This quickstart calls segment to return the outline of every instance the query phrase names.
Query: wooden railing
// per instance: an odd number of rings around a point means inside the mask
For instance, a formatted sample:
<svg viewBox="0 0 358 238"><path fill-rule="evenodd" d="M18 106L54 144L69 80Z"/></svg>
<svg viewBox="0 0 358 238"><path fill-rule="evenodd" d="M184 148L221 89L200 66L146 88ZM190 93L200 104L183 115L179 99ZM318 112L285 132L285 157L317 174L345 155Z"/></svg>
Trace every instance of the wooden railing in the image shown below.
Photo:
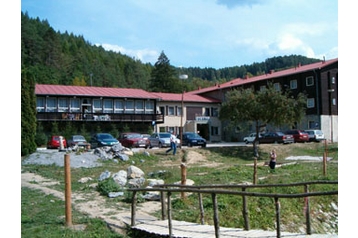
<svg viewBox="0 0 358 238"><path fill-rule="evenodd" d="M311 221L310 214L309 197L320 196L338 195L338 190L319 192L309 192L309 185L318 184L334 184L338 185L338 181L312 181L310 182L306 182L287 184L238 185L208 185L194 186L171 184L157 185L152 188L132 188L128 190L133 192L131 210L131 226L135 226L136 215L137 193L142 192L159 191L161 195L161 204L162 220L166 220L166 215L168 220L169 237L172 237L172 217L171 198L173 193L198 193L199 200L200 218L201 224L204 224L204 212L202 198L202 194L211 194L213 205L213 218L216 238L220 237L219 216L218 217L217 194L223 194L237 196L241 196L243 201L242 213L244 220L244 230L250 230L247 203L247 197L267 197L274 198L276 218L276 231L277 237L281 237L280 210L280 206L279 199L282 198L286 199L297 198L305 198L306 234L311 235ZM248 192L247 190L253 188L284 187L291 187L293 186L303 186L304 190L304 193L290 194L273 194L252 192ZM167 195L167 209L165 202L165 192ZM236 191L232 189L241 189L241 191Z"/></svg>

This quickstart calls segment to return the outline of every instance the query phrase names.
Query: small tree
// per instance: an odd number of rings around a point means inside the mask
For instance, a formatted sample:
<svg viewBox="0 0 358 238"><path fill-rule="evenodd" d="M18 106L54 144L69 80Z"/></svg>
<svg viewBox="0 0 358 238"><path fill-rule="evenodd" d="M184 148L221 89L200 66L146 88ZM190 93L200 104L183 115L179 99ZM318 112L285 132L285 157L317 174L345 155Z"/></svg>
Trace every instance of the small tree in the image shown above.
<svg viewBox="0 0 358 238"><path fill-rule="evenodd" d="M306 97L301 93L294 97L290 95L289 91L283 91L275 89L271 83L265 90L255 91L251 88L247 89L242 89L230 91L226 94L226 100L222 105L220 112L220 120L228 120L232 123L236 124L242 122L254 122L256 129L256 137L253 144L253 149L255 157L258 157L257 148L258 137L260 128L268 124L279 126L287 124L292 124L295 122L300 121L305 113Z"/></svg>

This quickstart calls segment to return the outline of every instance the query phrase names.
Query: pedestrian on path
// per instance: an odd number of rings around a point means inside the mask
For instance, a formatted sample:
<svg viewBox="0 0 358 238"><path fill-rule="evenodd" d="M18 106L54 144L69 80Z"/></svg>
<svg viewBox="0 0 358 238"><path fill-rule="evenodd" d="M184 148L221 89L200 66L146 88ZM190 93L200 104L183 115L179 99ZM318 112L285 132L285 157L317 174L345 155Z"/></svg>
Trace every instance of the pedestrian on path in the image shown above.
<svg viewBox="0 0 358 238"><path fill-rule="evenodd" d="M171 131L170 142L170 147L166 152L167 155L172 149L173 151L173 155L177 154L176 153L176 136L175 136L173 131Z"/></svg>

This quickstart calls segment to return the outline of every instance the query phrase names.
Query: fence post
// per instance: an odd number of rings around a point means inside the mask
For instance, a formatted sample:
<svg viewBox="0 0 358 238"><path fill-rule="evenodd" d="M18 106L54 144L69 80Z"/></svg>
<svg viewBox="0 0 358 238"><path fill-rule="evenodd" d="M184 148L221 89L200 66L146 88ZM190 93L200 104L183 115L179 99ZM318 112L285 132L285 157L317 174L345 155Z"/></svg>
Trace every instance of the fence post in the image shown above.
<svg viewBox="0 0 358 238"><path fill-rule="evenodd" d="M280 230L280 207L279 198L277 197L275 197L275 201L276 217L276 230L277 238L280 238L281 237Z"/></svg>
<svg viewBox="0 0 358 238"><path fill-rule="evenodd" d="M162 216L162 220L165 220L166 216L165 211L166 210L165 207L165 198L164 191L162 191L160 192L161 200L161 208Z"/></svg>
<svg viewBox="0 0 358 238"><path fill-rule="evenodd" d="M244 228L245 230L249 230L250 229L249 222L248 214L247 205L247 197L244 195L242 196L243 200L243 211L242 209L244 220ZM243 193L244 191L245 193L246 189L244 186L242 189Z"/></svg>
<svg viewBox="0 0 358 238"><path fill-rule="evenodd" d="M310 210L309 197L305 197L304 200L305 198L305 208L306 224L306 233L310 235L311 235L311 231L310 214ZM308 193L309 192L308 185L307 183L305 186L305 193Z"/></svg>
<svg viewBox="0 0 358 238"><path fill-rule="evenodd" d="M69 154L65 154L64 158L65 176L65 205L66 215L65 213L66 221L66 226L72 226L72 220L71 201L71 180L70 161L70 156Z"/></svg>
<svg viewBox="0 0 358 238"><path fill-rule="evenodd" d="M199 191L198 195L199 199L200 216L200 220L202 225L204 225L204 211L202 199L202 195Z"/></svg>
<svg viewBox="0 0 358 238"><path fill-rule="evenodd" d="M254 186L257 182L257 157L254 157L254 168L253 181Z"/></svg>
<svg viewBox="0 0 358 238"><path fill-rule="evenodd" d="M171 193L169 190L167 194L168 203L167 207L168 211L168 225L169 233L169 237L172 238L172 221L171 206Z"/></svg>
<svg viewBox="0 0 358 238"><path fill-rule="evenodd" d="M181 185L186 185L186 177L187 175L186 164L182 162L181 165ZM181 197L182 199L186 197L186 196L185 192L181 192Z"/></svg>
<svg viewBox="0 0 358 238"><path fill-rule="evenodd" d="M132 199L131 212L131 226L135 226L136 211L137 197L137 191L133 191Z"/></svg>
<svg viewBox="0 0 358 238"><path fill-rule="evenodd" d="M220 230L218 214L218 210L217 197L215 193L212 193L213 210L214 214L213 218L214 222L215 232L215 237L218 238L220 237Z"/></svg>
<svg viewBox="0 0 358 238"><path fill-rule="evenodd" d="M325 151L323 154L323 176L326 176L327 166L327 154Z"/></svg>

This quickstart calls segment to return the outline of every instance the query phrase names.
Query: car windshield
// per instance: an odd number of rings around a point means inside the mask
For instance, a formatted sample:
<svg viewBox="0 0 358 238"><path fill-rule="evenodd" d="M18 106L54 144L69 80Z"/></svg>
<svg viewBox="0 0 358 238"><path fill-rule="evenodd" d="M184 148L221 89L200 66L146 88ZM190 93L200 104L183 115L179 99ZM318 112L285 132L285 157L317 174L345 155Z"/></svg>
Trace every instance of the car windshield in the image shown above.
<svg viewBox="0 0 358 238"><path fill-rule="evenodd" d="M171 134L169 133L161 133L159 134L160 138L170 138Z"/></svg>
<svg viewBox="0 0 358 238"><path fill-rule="evenodd" d="M275 133L279 136L282 136L285 135L281 132L277 132Z"/></svg>
<svg viewBox="0 0 358 238"><path fill-rule="evenodd" d="M200 138L201 136L196 133L187 133L187 137L190 138Z"/></svg>
<svg viewBox="0 0 358 238"><path fill-rule="evenodd" d="M75 136L74 135L73 140L79 141L83 141L86 139L82 136Z"/></svg>
<svg viewBox="0 0 358 238"><path fill-rule="evenodd" d="M126 137L129 139L136 138L141 138L142 137L141 134L130 134Z"/></svg>
<svg viewBox="0 0 358 238"><path fill-rule="evenodd" d="M111 139L114 137L109 134L100 134L99 137L101 139Z"/></svg>

